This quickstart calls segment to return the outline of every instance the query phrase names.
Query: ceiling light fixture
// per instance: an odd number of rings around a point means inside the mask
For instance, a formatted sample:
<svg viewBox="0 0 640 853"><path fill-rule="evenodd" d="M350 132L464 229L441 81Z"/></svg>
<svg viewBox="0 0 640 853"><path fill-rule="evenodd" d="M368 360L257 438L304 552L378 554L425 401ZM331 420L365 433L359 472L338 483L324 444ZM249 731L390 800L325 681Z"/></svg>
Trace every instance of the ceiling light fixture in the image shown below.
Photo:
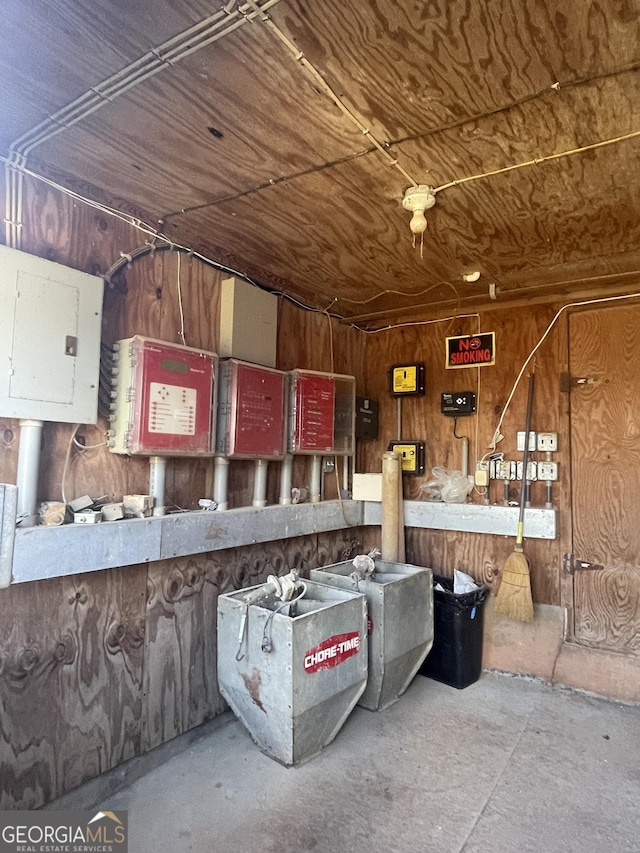
<svg viewBox="0 0 640 853"><path fill-rule="evenodd" d="M433 189L427 185L415 185L408 188L403 199L402 204L405 209L412 211L413 215L410 223L410 227L413 237L413 243L414 249L416 244L416 237L420 236L420 253L422 258L423 243L424 233L427 227L427 221L425 215L425 211L433 207L436 199Z"/></svg>

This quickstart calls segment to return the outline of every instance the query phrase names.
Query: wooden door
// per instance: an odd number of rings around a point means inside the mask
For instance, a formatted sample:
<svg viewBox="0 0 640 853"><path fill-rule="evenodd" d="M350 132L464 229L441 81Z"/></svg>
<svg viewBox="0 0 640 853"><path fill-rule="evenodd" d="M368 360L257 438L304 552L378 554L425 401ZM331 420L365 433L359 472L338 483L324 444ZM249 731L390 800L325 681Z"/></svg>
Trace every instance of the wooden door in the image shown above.
<svg viewBox="0 0 640 853"><path fill-rule="evenodd" d="M623 303L612 307L588 310L570 315L569 338L573 552L580 560L602 565L600 569L576 570L574 577L574 637L579 644L631 654L640 654L640 304Z"/></svg>

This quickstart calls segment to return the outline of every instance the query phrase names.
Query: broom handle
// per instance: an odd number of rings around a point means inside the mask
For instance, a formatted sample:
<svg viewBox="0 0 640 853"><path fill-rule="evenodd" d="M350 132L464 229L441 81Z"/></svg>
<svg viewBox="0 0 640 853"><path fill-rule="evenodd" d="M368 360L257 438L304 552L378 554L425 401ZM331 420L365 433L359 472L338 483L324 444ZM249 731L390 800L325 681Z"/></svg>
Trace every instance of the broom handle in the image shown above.
<svg viewBox="0 0 640 853"><path fill-rule="evenodd" d="M517 550L522 550L524 522L524 516L526 496L526 486L525 488L529 454L529 439L534 383L534 379L535 373L529 374L529 382L526 415L522 482L517 533L515 546Z"/></svg>

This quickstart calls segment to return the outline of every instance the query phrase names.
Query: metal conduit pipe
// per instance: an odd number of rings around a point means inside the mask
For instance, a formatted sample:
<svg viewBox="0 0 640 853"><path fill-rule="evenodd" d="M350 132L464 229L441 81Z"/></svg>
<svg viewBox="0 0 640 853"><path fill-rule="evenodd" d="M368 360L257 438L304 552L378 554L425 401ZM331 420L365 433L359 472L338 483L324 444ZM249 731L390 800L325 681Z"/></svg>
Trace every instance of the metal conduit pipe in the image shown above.
<svg viewBox="0 0 640 853"><path fill-rule="evenodd" d="M43 421L22 418L19 422L20 434L17 476L18 497L17 502L17 519L20 526L25 527L35 526L36 520L36 511L40 456Z"/></svg>
<svg viewBox="0 0 640 853"><path fill-rule="evenodd" d="M256 459L254 469L254 486L252 507L265 507L267 504L266 496L267 484L267 476L268 460L262 459Z"/></svg>
<svg viewBox="0 0 640 853"><path fill-rule="evenodd" d="M228 458L221 456L214 457L214 501L216 502L218 511L224 511L228 509L228 482L229 462Z"/></svg>
<svg viewBox="0 0 640 853"><path fill-rule="evenodd" d="M152 456L149 460L149 493L153 498L153 516L156 517L164 516L166 511L165 500L165 493L166 471L167 461L166 457Z"/></svg>
<svg viewBox="0 0 640 853"><path fill-rule="evenodd" d="M314 455L311 459L310 488L310 503L316 503L321 501L321 481L322 457Z"/></svg>
<svg viewBox="0 0 640 853"><path fill-rule="evenodd" d="M293 466L293 456L290 454L286 454L281 464L280 473L280 484L279 505L291 505L291 500L292 472Z"/></svg>

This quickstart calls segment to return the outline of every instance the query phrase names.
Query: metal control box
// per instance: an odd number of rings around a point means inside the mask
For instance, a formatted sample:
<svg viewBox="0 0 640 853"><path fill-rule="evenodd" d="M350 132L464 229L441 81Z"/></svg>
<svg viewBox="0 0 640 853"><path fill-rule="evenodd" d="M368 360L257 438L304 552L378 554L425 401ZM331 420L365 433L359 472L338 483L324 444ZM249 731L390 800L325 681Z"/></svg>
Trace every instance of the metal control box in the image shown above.
<svg viewBox="0 0 640 853"><path fill-rule="evenodd" d="M27 419L79 423L97 423L97 411L103 288L103 279L0 245L0 404L0 416Z"/></svg>
<svg viewBox="0 0 640 853"><path fill-rule="evenodd" d="M368 607L368 686L357 703L370 710L381 710L396 701L408 687L432 647L434 632L432 570L402 563L375 560L375 571L366 578L360 578L351 560L311 570L310 577L314 581L366 594Z"/></svg>
<svg viewBox="0 0 640 853"><path fill-rule="evenodd" d="M282 459L286 453L286 437L287 373L233 359L225 359L220 362L218 387L219 391L216 438L216 452L230 458L241 458Z"/></svg>
<svg viewBox="0 0 640 853"><path fill-rule="evenodd" d="M350 455L354 452L355 420L355 377L297 369L291 372L288 448L290 453L320 455L327 454Z"/></svg>
<svg viewBox="0 0 640 853"><path fill-rule="evenodd" d="M270 596L255 604L249 603L256 587L220 595L218 599L217 648L218 680L221 693L256 743L266 754L285 765L297 765L314 757L334 739L363 692L367 681L367 616L365 595L305 580L305 597L289 604Z"/></svg>
<svg viewBox="0 0 640 853"><path fill-rule="evenodd" d="M118 454L171 456L186 455L212 455L214 451L214 413L217 385L217 354L139 336L117 341L114 347L114 369L109 438L109 450Z"/></svg>

